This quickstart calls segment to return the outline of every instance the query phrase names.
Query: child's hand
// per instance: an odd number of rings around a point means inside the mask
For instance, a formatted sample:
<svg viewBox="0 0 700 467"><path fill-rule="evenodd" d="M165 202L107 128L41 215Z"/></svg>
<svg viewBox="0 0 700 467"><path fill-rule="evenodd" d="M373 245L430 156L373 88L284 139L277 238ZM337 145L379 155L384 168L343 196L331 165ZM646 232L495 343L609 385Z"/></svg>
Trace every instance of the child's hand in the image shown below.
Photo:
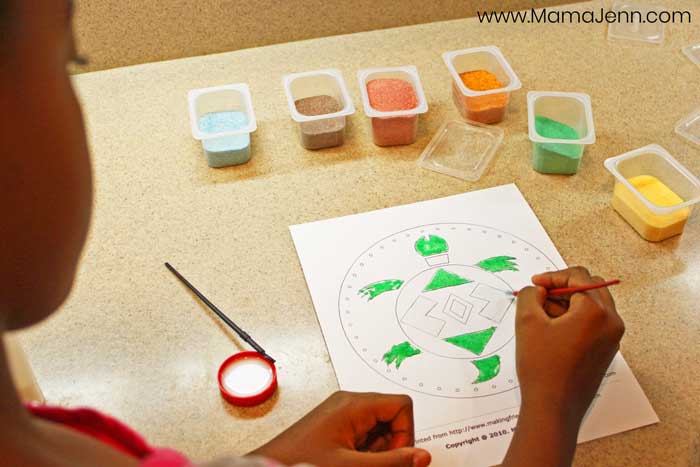
<svg viewBox="0 0 700 467"><path fill-rule="evenodd" d="M559 467L571 465L575 450L579 427L585 413L592 401L607 369L618 349L620 340L624 332L624 325L616 310L612 297L606 288L573 294L569 297L547 297L546 289L583 286L604 281L598 277L591 277L586 269L578 267L532 277L536 287L526 287L518 295L516 322L516 365L521 388L522 402L516 430L501 467Z"/></svg>
<svg viewBox="0 0 700 467"><path fill-rule="evenodd" d="M430 456L427 451L413 447L414 437L412 402L409 396L366 393L337 392L284 432L251 454L263 456L291 465L295 463L305 462L320 467L425 467L430 464Z"/></svg>
<svg viewBox="0 0 700 467"><path fill-rule="evenodd" d="M555 410L565 411L578 425L593 399L606 371L618 349L620 340L624 332L624 323L617 313L613 299L607 288L592 290L559 299L555 297L546 297L545 289L583 286L604 281L599 277L591 277L586 268L577 267L534 276L532 280L537 287L526 287L518 297L516 321L516 362L521 389L523 406L550 407Z"/></svg>

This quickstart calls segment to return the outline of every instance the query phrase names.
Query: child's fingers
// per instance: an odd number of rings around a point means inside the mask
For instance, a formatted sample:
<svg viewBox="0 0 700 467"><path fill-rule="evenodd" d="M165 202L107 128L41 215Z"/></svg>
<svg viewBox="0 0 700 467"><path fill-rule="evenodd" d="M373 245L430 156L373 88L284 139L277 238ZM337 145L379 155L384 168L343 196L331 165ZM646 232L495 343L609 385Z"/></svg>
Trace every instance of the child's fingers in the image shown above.
<svg viewBox="0 0 700 467"><path fill-rule="evenodd" d="M567 312L569 304L568 301L563 301L547 299L544 304L544 310L550 317L555 318L561 316Z"/></svg>
<svg viewBox="0 0 700 467"><path fill-rule="evenodd" d="M547 317L544 308L546 297L546 290L541 287L534 287L530 286L523 289L518 293L516 308L516 324L531 318L540 318Z"/></svg>
<svg viewBox="0 0 700 467"><path fill-rule="evenodd" d="M611 310L616 310L614 300L610 291L608 287L598 289L600 296L607 308ZM602 277L598 276L595 276L591 279L596 283L601 283L606 281Z"/></svg>
<svg viewBox="0 0 700 467"><path fill-rule="evenodd" d="M425 450L417 448L401 448L379 452L363 452L347 450L343 450L341 454L334 464L350 467L351 466L376 467L426 467L430 464L431 458L430 454Z"/></svg>

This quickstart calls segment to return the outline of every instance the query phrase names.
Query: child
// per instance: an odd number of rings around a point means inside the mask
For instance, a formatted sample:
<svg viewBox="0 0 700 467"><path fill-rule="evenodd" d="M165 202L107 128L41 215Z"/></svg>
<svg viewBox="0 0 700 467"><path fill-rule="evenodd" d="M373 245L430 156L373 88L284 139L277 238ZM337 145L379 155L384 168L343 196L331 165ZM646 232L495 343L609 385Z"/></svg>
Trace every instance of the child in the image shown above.
<svg viewBox="0 0 700 467"><path fill-rule="evenodd" d="M0 215L0 334L33 325L53 313L69 295L90 219L92 202L91 170L82 118L65 66L72 52L69 0L0 0L0 138L2 155ZM522 411L504 466L552 467L570 465L579 425L617 349L624 327L608 291L604 289L573 295L568 303L547 301L544 288L582 285L601 280L590 276L584 268L574 268L532 278L537 287L525 288L519 296L516 321L517 365L522 395ZM222 467L309 463L322 467L424 467L430 463L430 454L413 446L414 437L411 399L407 396L337 393L273 440L245 458L222 460L207 465ZM13 388L4 349L0 345L0 458L8 466L67 467L182 467L195 465L173 450L152 447L128 427L94 410L23 406Z"/></svg>

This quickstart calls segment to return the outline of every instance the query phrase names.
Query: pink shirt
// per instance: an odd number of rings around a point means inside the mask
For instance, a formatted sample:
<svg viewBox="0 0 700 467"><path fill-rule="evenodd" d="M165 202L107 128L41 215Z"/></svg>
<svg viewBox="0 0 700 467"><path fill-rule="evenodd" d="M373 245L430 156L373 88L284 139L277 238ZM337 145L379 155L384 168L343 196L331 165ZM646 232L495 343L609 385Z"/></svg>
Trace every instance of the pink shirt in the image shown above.
<svg viewBox="0 0 700 467"><path fill-rule="evenodd" d="M32 405L27 405L27 409L36 417L63 425L92 437L126 454L141 460L140 467L197 467L183 455L171 449L150 446L139 434L118 420L95 410L86 408L70 409L59 407ZM231 466L250 467L283 467L273 461L261 459L231 459Z"/></svg>

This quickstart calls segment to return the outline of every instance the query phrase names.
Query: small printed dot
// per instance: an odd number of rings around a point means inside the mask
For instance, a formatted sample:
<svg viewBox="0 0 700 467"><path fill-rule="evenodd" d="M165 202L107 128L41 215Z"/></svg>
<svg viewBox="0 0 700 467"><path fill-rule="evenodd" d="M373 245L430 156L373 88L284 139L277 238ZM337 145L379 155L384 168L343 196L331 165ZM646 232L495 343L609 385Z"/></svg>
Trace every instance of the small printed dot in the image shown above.
<svg viewBox="0 0 700 467"><path fill-rule="evenodd" d="M363 352L367 352L367 348L363 348L362 350Z"/></svg>
<svg viewBox="0 0 700 467"><path fill-rule="evenodd" d="M461 390L460 388L456 388L455 391L456 392L458 393L462 391Z"/></svg>
<svg viewBox="0 0 700 467"><path fill-rule="evenodd" d="M346 310L346 314L350 314L351 313L350 310Z"/></svg>
<svg viewBox="0 0 700 467"><path fill-rule="evenodd" d="M527 247L523 250L528 251L529 251L529 247L528 249Z"/></svg>
<svg viewBox="0 0 700 467"><path fill-rule="evenodd" d="M536 260L541 260L541 257L537 256L539 257L536 257Z"/></svg>
<svg viewBox="0 0 700 467"><path fill-rule="evenodd" d="M351 323L347 323L348 327L352 327L353 324Z"/></svg>
<svg viewBox="0 0 700 467"><path fill-rule="evenodd" d="M423 387L423 383L421 383L423 382L419 383L419 387Z"/></svg>
<svg viewBox="0 0 700 467"><path fill-rule="evenodd" d="M345 297L345 300L348 301L351 299L349 297Z"/></svg>
<svg viewBox="0 0 700 467"><path fill-rule="evenodd" d="M486 230L482 230L482 233L486 234L488 232Z"/></svg>
<svg viewBox="0 0 700 467"><path fill-rule="evenodd" d="M389 373L391 373L391 369L389 368L387 368L386 372Z"/></svg>
<svg viewBox="0 0 700 467"><path fill-rule="evenodd" d="M348 290L349 289L352 289L352 285L347 285Z"/></svg>
<svg viewBox="0 0 700 467"><path fill-rule="evenodd" d="M373 253L369 253L368 257L369 255L369 257L373 257Z"/></svg>
<svg viewBox="0 0 700 467"><path fill-rule="evenodd" d="M404 235L407 237L409 237L411 235L407 233L407 234Z"/></svg>
<svg viewBox="0 0 700 467"><path fill-rule="evenodd" d="M393 240L392 238L392 242L396 243L394 242L398 241L394 238Z"/></svg>
<svg viewBox="0 0 700 467"><path fill-rule="evenodd" d="M502 238L502 236L503 235L499 234L498 233L497 238Z"/></svg>
<svg viewBox="0 0 700 467"><path fill-rule="evenodd" d="M496 387L496 385L492 385L492 388L495 389Z"/></svg>
<svg viewBox="0 0 700 467"><path fill-rule="evenodd" d="M402 381L407 381L407 377L402 377Z"/></svg>
<svg viewBox="0 0 700 467"><path fill-rule="evenodd" d="M512 244L516 244L516 241L514 240L512 240Z"/></svg>
<svg viewBox="0 0 700 467"><path fill-rule="evenodd" d="M364 266L364 263L362 263L358 264L362 267Z"/></svg>
<svg viewBox="0 0 700 467"><path fill-rule="evenodd" d="M513 380L511 379L508 380L509 383L513 383Z"/></svg>
<svg viewBox="0 0 700 467"><path fill-rule="evenodd" d="M467 228L467 231L471 231L472 229L471 228Z"/></svg>
<svg viewBox="0 0 700 467"><path fill-rule="evenodd" d="M436 229L436 231L440 231L440 227L436 227L435 231Z"/></svg>
<svg viewBox="0 0 700 467"><path fill-rule="evenodd" d="M548 265L546 268L547 271L551 270L551 269Z"/></svg>
<svg viewBox="0 0 700 467"><path fill-rule="evenodd" d="M451 230L456 230L456 227L452 226L454 227L451 227Z"/></svg>
<svg viewBox="0 0 700 467"><path fill-rule="evenodd" d="M384 246L380 246L379 248L383 250L384 248Z"/></svg>
<svg viewBox="0 0 700 467"><path fill-rule="evenodd" d="M474 392L478 392L478 388L475 387L474 390Z"/></svg>
<svg viewBox="0 0 700 467"><path fill-rule="evenodd" d="M442 391L442 387L438 386L437 389L438 391Z"/></svg>
<svg viewBox="0 0 700 467"><path fill-rule="evenodd" d="M354 339L358 340L359 338L359 336L354 336Z"/></svg>

